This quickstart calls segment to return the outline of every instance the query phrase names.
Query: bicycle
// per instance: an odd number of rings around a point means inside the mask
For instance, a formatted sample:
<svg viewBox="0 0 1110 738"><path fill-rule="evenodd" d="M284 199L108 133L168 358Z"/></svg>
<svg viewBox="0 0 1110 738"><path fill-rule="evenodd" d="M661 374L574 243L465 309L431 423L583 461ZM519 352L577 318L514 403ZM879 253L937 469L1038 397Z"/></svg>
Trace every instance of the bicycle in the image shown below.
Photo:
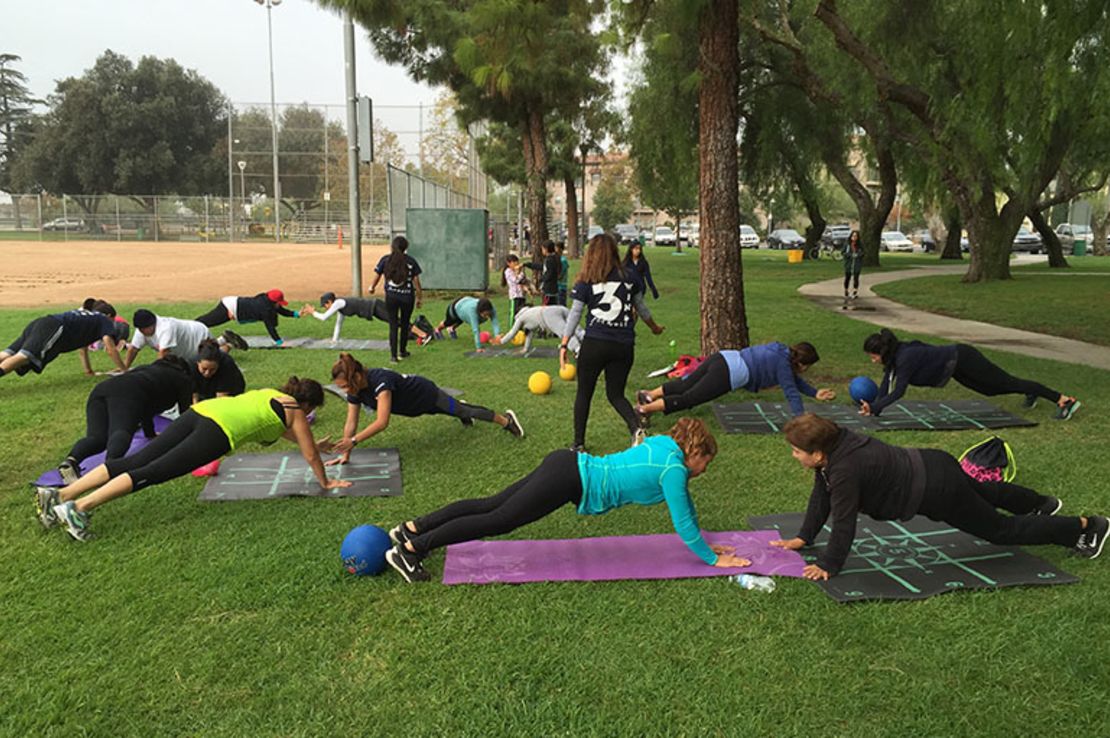
<svg viewBox="0 0 1110 738"><path fill-rule="evenodd" d="M822 242L810 248L808 255L811 260L816 260L821 258L830 259L837 261L843 260L844 256L841 248L833 244Z"/></svg>

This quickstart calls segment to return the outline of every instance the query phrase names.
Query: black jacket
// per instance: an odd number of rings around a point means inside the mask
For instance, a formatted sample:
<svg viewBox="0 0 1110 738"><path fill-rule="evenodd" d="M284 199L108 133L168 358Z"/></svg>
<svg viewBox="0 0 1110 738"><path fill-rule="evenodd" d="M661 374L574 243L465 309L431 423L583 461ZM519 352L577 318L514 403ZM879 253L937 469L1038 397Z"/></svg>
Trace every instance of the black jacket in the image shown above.
<svg viewBox="0 0 1110 738"><path fill-rule="evenodd" d="M259 321L263 323L272 339L276 341L281 339L276 330L278 320L277 316L282 315L288 317L298 317L295 313L271 301L266 293L260 293L252 297L239 297L236 306L236 320L241 323Z"/></svg>
<svg viewBox="0 0 1110 738"><path fill-rule="evenodd" d="M651 291L654 299L658 299L659 295L658 291L652 279L650 266L645 256L643 256L637 261L633 261L630 257L626 256L624 263L625 267L633 269L640 275L641 279Z"/></svg>
<svg viewBox="0 0 1110 738"><path fill-rule="evenodd" d="M920 450L893 446L873 438L842 429L824 467L816 470L814 483L804 521L798 536L810 545L828 519L832 518L832 529L827 546L818 554L817 565L832 575L838 574L849 553L855 536L857 513L862 512L880 520L908 520L918 512L925 488L925 472Z"/></svg>
<svg viewBox="0 0 1110 738"><path fill-rule="evenodd" d="M870 406L872 415L878 416L884 408L892 404L902 397L909 385L943 387L952 376L956 368L957 352L957 344L935 346L917 341L899 343L895 353L894 366L885 370L878 397Z"/></svg>
<svg viewBox="0 0 1110 738"><path fill-rule="evenodd" d="M540 280L542 293L545 295L556 295L558 292L558 285L561 269L561 260L557 254L550 254L544 258Z"/></svg>

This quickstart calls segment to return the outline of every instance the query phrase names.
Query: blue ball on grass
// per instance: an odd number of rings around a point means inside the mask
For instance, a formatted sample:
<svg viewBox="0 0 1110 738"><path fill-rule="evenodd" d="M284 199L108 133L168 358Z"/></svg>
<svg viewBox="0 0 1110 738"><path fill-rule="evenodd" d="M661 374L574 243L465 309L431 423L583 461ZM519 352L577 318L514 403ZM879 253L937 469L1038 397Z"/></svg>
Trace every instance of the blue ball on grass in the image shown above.
<svg viewBox="0 0 1110 738"><path fill-rule="evenodd" d="M393 545L387 532L378 526L370 525L361 525L351 530L343 540L340 552L344 567L350 573L360 576L375 575L383 571L386 567L385 554Z"/></svg>
<svg viewBox="0 0 1110 738"><path fill-rule="evenodd" d="M854 403L859 404L864 401L871 403L877 398L879 389L875 382L871 378L864 376L858 376L851 380L849 387L849 393Z"/></svg>

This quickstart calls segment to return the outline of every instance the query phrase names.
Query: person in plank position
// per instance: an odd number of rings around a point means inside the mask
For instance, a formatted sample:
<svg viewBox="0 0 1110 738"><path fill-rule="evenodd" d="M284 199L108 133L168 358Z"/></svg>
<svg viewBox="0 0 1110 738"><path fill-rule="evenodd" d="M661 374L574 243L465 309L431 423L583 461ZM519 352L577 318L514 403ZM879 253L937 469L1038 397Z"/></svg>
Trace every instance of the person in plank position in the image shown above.
<svg viewBox="0 0 1110 738"><path fill-rule="evenodd" d="M275 345L280 346L284 343L277 331L278 316L298 318L300 313L286 309L288 303L282 290L273 289L250 297L226 296L209 312L197 317L197 321L211 328L221 325L233 320L241 324L256 322L262 322ZM248 345L242 338L229 331L224 335L233 346L245 351Z"/></svg>
<svg viewBox="0 0 1110 738"><path fill-rule="evenodd" d="M521 353L530 351L535 332L545 331L556 337L561 337L566 329L569 309L560 305L526 307L519 311L509 332L492 340L493 344L511 344L518 332L524 331L525 343ZM577 328L567 343L568 348L577 356L585 330Z"/></svg>
<svg viewBox="0 0 1110 738"><path fill-rule="evenodd" d="M62 353L78 350L84 374L94 376L88 354L89 346L99 341L119 371L126 371L126 367L120 355L120 348L125 347L130 328L125 321L116 320L103 312L86 310L82 308L36 318L27 325L20 336L5 349L0 352L0 377L12 372L22 376L31 371L39 373Z"/></svg>

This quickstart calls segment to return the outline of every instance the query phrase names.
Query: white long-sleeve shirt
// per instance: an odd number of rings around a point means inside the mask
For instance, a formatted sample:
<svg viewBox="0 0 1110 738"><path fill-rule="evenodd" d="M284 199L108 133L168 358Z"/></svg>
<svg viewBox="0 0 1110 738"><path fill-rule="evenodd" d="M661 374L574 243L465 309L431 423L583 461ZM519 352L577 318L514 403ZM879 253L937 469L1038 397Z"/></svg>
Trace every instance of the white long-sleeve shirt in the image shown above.
<svg viewBox="0 0 1110 738"><path fill-rule="evenodd" d="M501 344L510 344L517 333L522 330L526 331L525 351L530 350L534 332L540 329L546 330L556 337L561 337L566 329L569 310L563 306L537 306L524 309L518 312L511 330L501 338ZM579 327L568 342L568 347L577 355L583 332Z"/></svg>

